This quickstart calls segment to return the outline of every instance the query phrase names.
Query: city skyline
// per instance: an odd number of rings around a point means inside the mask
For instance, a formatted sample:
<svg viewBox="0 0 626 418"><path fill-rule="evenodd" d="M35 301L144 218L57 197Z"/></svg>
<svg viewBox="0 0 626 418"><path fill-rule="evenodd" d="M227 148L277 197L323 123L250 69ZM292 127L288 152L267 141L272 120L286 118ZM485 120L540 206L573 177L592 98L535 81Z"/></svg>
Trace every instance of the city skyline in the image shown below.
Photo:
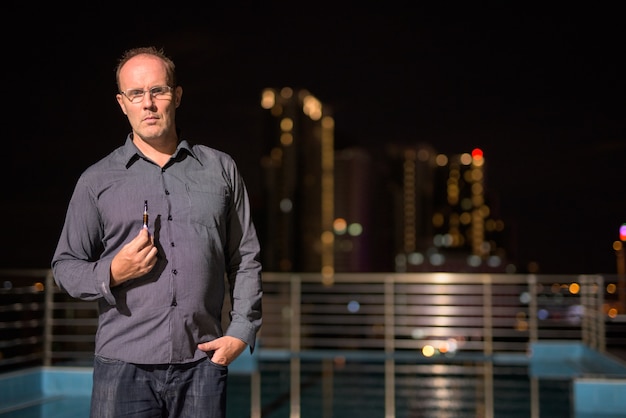
<svg viewBox="0 0 626 418"><path fill-rule="evenodd" d="M400 145L388 144L384 152L371 156L366 149L355 147L334 150L334 122L332 110L307 90L285 89L267 89L263 91L261 105L267 115L262 129L265 154L263 158L263 205L257 213L258 229L263 249L262 262L268 271L321 272L325 280L331 281L334 272L434 272L513 273L525 271L536 272L536 266L519 266L514 258L517 247L507 237L507 229L496 208L491 206L492 194L485 190L485 175L488 164L481 149L475 148L471 152L449 155L439 153L429 144Z"/></svg>
<svg viewBox="0 0 626 418"><path fill-rule="evenodd" d="M10 157L8 171L18 177L6 180L8 193L2 209L3 218L12 221L4 233L11 243L2 264L9 268L46 268L61 226L65 207L78 173L122 142L129 128L115 101L114 68L116 59L125 48L149 43L164 47L177 62L184 91L178 122L188 138L223 150L235 156L250 187L253 200L263 199L259 186L260 160L263 155L259 138L260 96L264 87L306 88L334 109L336 148L362 147L376 153L390 143L406 144L429 143L441 153L454 154L482 148L489 163L486 185L497 193L500 212L515 231L522 263L535 260L547 273L610 273L616 271L612 243L619 238L619 228L626 218L626 182L622 179L626 150L624 138L623 65L619 59L623 29L610 9L546 9L526 15L515 9L486 10L464 15L437 13L347 17L340 12L325 17L293 13L261 13L249 16L228 7L216 9L208 16L192 16L192 9L173 11L174 25L156 25L146 15L128 22L116 15L99 23L90 12L78 19L37 19L22 11L12 15L17 22L27 19L36 38L46 39L33 47L15 41L8 46L9 70L8 96L12 100L7 134ZM89 48L77 48L75 40L80 37L89 41Z"/></svg>

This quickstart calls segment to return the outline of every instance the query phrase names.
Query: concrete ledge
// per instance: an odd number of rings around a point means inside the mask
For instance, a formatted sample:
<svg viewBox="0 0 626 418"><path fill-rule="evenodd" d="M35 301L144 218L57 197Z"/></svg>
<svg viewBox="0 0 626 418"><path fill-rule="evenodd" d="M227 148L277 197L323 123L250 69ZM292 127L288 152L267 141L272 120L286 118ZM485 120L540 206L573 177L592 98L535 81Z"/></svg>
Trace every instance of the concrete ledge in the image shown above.
<svg viewBox="0 0 626 418"><path fill-rule="evenodd" d="M602 353L590 348L579 342L559 341L543 341L531 343L529 375L537 377L546 378L561 378L590 377L594 376L599 377L626 378L626 364L607 353Z"/></svg>
<svg viewBox="0 0 626 418"><path fill-rule="evenodd" d="M573 393L574 409L577 418L590 417L598 418L601 417L624 417L626 413L626 379L579 378L573 381Z"/></svg>
<svg viewBox="0 0 626 418"><path fill-rule="evenodd" d="M529 376L544 379L572 379L572 392L574 414L575 418L613 418L624 417L626 409L626 363L606 353L601 353L578 342L560 341L543 341L531 344L529 371Z"/></svg>

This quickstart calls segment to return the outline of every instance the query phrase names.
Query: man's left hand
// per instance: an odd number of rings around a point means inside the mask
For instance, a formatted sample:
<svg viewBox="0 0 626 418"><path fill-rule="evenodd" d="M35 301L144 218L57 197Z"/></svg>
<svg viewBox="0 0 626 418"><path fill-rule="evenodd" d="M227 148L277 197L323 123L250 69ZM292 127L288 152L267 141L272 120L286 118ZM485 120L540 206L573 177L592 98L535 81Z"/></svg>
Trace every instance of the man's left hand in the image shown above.
<svg viewBox="0 0 626 418"><path fill-rule="evenodd" d="M198 349L207 352L214 351L212 358L211 356L211 361L217 364L227 366L239 356L246 348L248 344L237 338L229 336L223 336L212 341L198 344Z"/></svg>

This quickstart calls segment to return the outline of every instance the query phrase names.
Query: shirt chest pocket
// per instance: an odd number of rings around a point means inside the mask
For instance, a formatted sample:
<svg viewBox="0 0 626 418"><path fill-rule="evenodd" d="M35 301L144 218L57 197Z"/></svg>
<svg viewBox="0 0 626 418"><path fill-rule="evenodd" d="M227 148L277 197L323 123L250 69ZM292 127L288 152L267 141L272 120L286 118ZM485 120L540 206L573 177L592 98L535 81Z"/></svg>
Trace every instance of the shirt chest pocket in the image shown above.
<svg viewBox="0 0 626 418"><path fill-rule="evenodd" d="M229 194L226 188L199 187L198 185L187 185L187 191L189 204L190 222L200 224L210 228L215 228L219 225L225 222L228 211Z"/></svg>

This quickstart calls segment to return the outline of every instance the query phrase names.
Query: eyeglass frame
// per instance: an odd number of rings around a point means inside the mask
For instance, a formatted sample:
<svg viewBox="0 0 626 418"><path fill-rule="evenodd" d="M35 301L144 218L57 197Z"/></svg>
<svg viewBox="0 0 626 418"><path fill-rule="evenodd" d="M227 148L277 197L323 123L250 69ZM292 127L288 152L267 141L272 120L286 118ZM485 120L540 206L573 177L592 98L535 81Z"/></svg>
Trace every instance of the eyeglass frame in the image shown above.
<svg viewBox="0 0 626 418"><path fill-rule="evenodd" d="M120 91L119 93L128 99L130 103L136 104L141 103L145 97L145 93L148 92L151 98L156 99L165 99L157 96L161 95L165 95L173 93L175 87L167 85L162 86L154 86L146 90L134 89L128 89L125 91ZM135 96L132 98L126 93L132 91L137 92L141 91L141 95ZM158 93L152 93L156 89L165 89L166 91Z"/></svg>

